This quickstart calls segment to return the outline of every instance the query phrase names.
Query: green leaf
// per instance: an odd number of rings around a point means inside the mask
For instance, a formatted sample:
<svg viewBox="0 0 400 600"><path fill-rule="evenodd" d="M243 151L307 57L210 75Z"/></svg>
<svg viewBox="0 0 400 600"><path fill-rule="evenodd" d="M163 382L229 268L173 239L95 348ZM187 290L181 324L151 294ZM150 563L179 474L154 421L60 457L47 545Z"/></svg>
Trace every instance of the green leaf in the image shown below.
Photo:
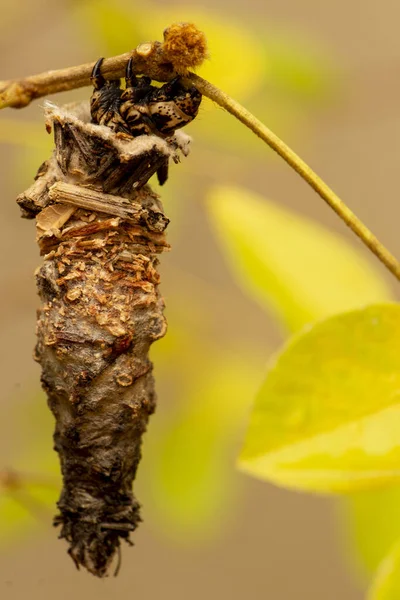
<svg viewBox="0 0 400 600"><path fill-rule="evenodd" d="M45 128L42 122L38 123L31 121L21 121L11 118L0 118L0 145L3 144L16 146L18 150L13 166L12 172L6 175L20 181L21 189L31 184L40 164L50 156L54 144L53 137L45 133Z"/></svg>
<svg viewBox="0 0 400 600"><path fill-rule="evenodd" d="M111 4L107 1L97 0L93 2L81 4L77 7L77 16L84 17L85 29L89 25L102 41L107 44L110 53L126 52L130 48L148 40L163 40L163 30L172 23L182 21L195 23L198 28L206 33L210 55L213 59L205 62L198 71L202 76L215 82L232 95L239 97L246 97L260 86L264 69L263 51L261 41L239 23L235 23L224 15L212 14L199 8L187 6L165 6L146 3L138 11L132 12L132 3L120 2Z"/></svg>
<svg viewBox="0 0 400 600"><path fill-rule="evenodd" d="M45 477L38 477L36 481L32 479L26 482L22 479L20 484L17 489L5 490L0 492L0 545L8 544L12 541L15 541L41 527L50 525L59 493L58 486L52 482L50 483L45 481Z"/></svg>
<svg viewBox="0 0 400 600"><path fill-rule="evenodd" d="M143 6L138 10L132 10L132 5L126 7L123 2L115 2L111 3L107 0L88 0L84 2L74 3L73 10L73 15L77 24L87 36L92 36L103 53L110 55L124 53L135 47L140 43L150 39L150 32L146 30L146 18L150 27L149 15L147 11L148 5ZM161 29L157 35L163 34Z"/></svg>
<svg viewBox="0 0 400 600"><path fill-rule="evenodd" d="M30 149L44 151L49 155L54 145L53 137L46 134L43 122L38 123L34 121L23 121L7 117L0 120L0 143L26 147Z"/></svg>
<svg viewBox="0 0 400 600"><path fill-rule="evenodd" d="M53 450L51 441L54 428L54 419L47 405L45 395L33 388L31 393L24 391L23 398L13 399L11 411L5 406L1 410L0 417L11 423L11 429L18 431L18 435L11 441L7 451L7 460L2 466L6 473L9 468L17 481L8 482L6 476L0 490L0 546L21 539L25 536L38 533L50 527L56 510L56 502L60 494L61 486L60 470L58 456ZM33 422L36 428L31 428Z"/></svg>
<svg viewBox="0 0 400 600"><path fill-rule="evenodd" d="M9 541L19 537L35 525L34 519L25 506L17 502L7 494L1 492L0 497L0 544L10 543Z"/></svg>
<svg viewBox="0 0 400 600"><path fill-rule="evenodd" d="M156 530L181 543L187 544L200 543L219 533L234 513L238 498L238 484L241 480L233 467L245 419L264 372L263 352L257 347L234 343L234 338L216 340L210 333L210 299L214 297L201 281L180 272L176 276L176 286L170 281L171 293L167 291L169 331L166 337L152 347L152 357L156 369L157 387L160 392L159 406L151 421L144 445L142 462L139 471L137 494L143 503L146 521L152 522ZM176 287L180 290L178 296L172 292Z"/></svg>
<svg viewBox="0 0 400 600"><path fill-rule="evenodd" d="M400 486L396 485L385 488L380 488L356 493L344 498L339 510L339 514L342 519L346 533L346 548L351 548L357 549L358 556L365 574L365 570L370 573L374 572L383 558L397 539L400 538L400 516L399 512L400 502Z"/></svg>
<svg viewBox="0 0 400 600"><path fill-rule="evenodd" d="M151 519L169 536L186 543L207 538L214 532L220 530L235 509L237 496L237 484L232 466L239 439L242 424L260 379L261 371L259 360L253 366L249 358L246 362L244 356L233 356L226 352L222 356L209 349L206 356L196 358L196 351L190 356L197 367L190 372L191 381L189 386L183 382L183 389L186 394L180 407L162 422L153 423L143 456L144 470L147 476L143 490L144 505ZM181 356L180 369L186 374L185 359Z"/></svg>
<svg viewBox="0 0 400 600"><path fill-rule="evenodd" d="M285 29L280 31L270 31L265 38L265 58L267 65L271 88L275 93L279 92L298 101L302 99L317 101L324 99L331 98L335 91L332 81L333 68L329 54L324 51L320 39L317 46L311 38L305 38L296 31L289 32ZM338 84L335 80L335 89Z"/></svg>
<svg viewBox="0 0 400 600"><path fill-rule="evenodd" d="M318 324L292 339L269 372L256 400L239 463L240 468L251 475L289 487L318 492L345 492L378 485L400 482L400 345L400 306L395 304L373 306L336 316Z"/></svg>
<svg viewBox="0 0 400 600"><path fill-rule="evenodd" d="M390 299L390 292L377 270L363 255L360 250L352 247L342 238L316 223L298 215L244 189L234 187L220 186L212 189L208 194L207 203L212 224L232 272L242 289L282 320L289 330L296 330L308 322L372 303Z"/></svg>
<svg viewBox="0 0 400 600"><path fill-rule="evenodd" d="M380 563L393 545L400 536L400 516L399 512L400 500L400 484L380 489L374 489L349 495L341 504L339 514L342 519L347 542L346 548L356 551L363 575L372 573L377 570Z"/></svg>
<svg viewBox="0 0 400 600"><path fill-rule="evenodd" d="M367 596L367 600L398 600L400 597L400 540L392 546L392 547L389 553L380 564L371 587Z"/></svg>

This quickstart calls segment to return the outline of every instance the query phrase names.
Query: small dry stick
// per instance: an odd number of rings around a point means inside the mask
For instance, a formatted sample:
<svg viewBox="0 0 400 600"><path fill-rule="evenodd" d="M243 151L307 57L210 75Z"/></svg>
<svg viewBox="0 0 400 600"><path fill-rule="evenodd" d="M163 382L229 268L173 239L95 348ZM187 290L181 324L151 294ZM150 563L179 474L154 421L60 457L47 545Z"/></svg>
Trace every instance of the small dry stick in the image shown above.
<svg viewBox="0 0 400 600"><path fill-rule="evenodd" d="M0 81L0 108L10 107L15 108L22 108L28 105L32 100L52 94L90 85L90 77L94 64L93 62L82 65L59 70L50 71L20 80ZM121 78L124 74L127 63L132 55L134 58L134 73L139 74L145 74L158 81L167 81L173 77L174 73L170 64L162 64L161 43L156 42L152 44L142 44L134 51L104 60L101 73L108 79L114 79Z"/></svg>
<svg viewBox="0 0 400 600"><path fill-rule="evenodd" d="M82 187L68 183L58 181L49 188L48 194L50 199L57 203L62 203L106 214L120 217L128 221L137 222L145 222L151 231L158 232L163 232L168 224L168 219L159 211L156 212L149 209L143 209L140 203L128 200L120 196L110 194L106 194L86 187L82 194Z"/></svg>
<svg viewBox="0 0 400 600"><path fill-rule="evenodd" d="M140 45L133 51L104 61L103 73L106 78L118 78L123 76L128 59L133 55L133 69L136 74L144 74L158 81L168 81L178 74L184 76L194 84L202 94L209 98L228 111L264 141L286 161L324 200L398 280L400 280L400 263L382 244L376 237L308 165L277 136L246 109L214 85L189 71L202 63L207 54L205 36L192 24L174 24L164 31L164 43L156 42L148 42ZM7 107L21 108L29 104L33 99L55 93L89 85L93 63L56 71L51 71L20 80L0 81L0 109Z"/></svg>

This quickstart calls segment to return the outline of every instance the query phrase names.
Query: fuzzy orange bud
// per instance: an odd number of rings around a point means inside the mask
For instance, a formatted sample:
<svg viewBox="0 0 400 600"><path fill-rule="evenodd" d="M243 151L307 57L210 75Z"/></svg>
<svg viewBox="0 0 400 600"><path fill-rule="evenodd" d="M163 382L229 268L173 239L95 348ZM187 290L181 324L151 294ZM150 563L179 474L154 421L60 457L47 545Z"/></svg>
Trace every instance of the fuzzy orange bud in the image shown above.
<svg viewBox="0 0 400 600"><path fill-rule="evenodd" d="M186 74L188 70L200 66L208 56L206 37L193 23L174 23L164 31L163 53L167 60L171 62L176 72L182 74Z"/></svg>

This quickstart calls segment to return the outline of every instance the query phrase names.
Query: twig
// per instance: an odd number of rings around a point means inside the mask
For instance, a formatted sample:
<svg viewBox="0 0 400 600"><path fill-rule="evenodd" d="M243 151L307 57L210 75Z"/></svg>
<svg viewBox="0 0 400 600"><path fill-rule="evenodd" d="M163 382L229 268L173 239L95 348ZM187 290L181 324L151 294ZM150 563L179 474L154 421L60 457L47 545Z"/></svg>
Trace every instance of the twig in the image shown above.
<svg viewBox="0 0 400 600"><path fill-rule="evenodd" d="M90 85L90 76L95 63L87 63L83 65L58 70L50 71L18 80L0 81L0 109L8 107L22 108L28 105L32 100L52 94ZM137 74L144 74L158 81L168 81L176 75L172 63L166 61L163 49L163 44L159 42L150 42L139 45L134 51L103 60L102 73L106 79L115 79L123 77L128 60L133 56L133 71Z"/></svg>
<svg viewBox="0 0 400 600"><path fill-rule="evenodd" d="M376 237L345 204L305 162L288 146L276 135L245 108L214 85L195 74L191 73L188 78L197 88L203 94L229 112L239 120L265 142L285 160L325 201L387 268L400 281L400 263L381 243Z"/></svg>
<svg viewBox="0 0 400 600"><path fill-rule="evenodd" d="M59 181L52 185L49 189L48 195L51 200L98 212L121 217L126 220L136 223L145 222L151 231L160 232L164 231L168 224L168 220L162 212L143 208L141 204L116 195L106 194L87 187L83 187L65 182Z"/></svg>

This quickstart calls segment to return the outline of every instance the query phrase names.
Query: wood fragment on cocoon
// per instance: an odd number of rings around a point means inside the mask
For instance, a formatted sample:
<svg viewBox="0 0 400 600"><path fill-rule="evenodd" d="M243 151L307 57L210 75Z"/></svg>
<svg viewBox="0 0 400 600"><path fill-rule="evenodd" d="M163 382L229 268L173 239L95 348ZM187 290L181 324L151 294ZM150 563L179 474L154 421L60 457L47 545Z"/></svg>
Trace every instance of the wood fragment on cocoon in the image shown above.
<svg viewBox="0 0 400 600"><path fill-rule="evenodd" d="M180 131L167 141L155 136L144 136L134 139L114 133L107 128L90 123L87 106L76 105L61 108L51 105L46 110L47 125L54 130L55 148L53 156L40 167L35 183L17 198L24 217L37 219L37 242L44 260L36 275L42 306L38 313L36 359L42 366L42 383L56 421L54 440L61 464L64 483L54 524L62 526L60 536L68 541L70 554L76 564L101 577L107 575L121 539L127 540L140 521L139 505L131 491L140 457L142 436L155 406L154 379L148 353L150 345L165 334L164 303L159 291L158 255L168 248L165 233L168 222L159 199L146 182L166 159L179 160L179 153L188 154L189 137Z"/></svg>

